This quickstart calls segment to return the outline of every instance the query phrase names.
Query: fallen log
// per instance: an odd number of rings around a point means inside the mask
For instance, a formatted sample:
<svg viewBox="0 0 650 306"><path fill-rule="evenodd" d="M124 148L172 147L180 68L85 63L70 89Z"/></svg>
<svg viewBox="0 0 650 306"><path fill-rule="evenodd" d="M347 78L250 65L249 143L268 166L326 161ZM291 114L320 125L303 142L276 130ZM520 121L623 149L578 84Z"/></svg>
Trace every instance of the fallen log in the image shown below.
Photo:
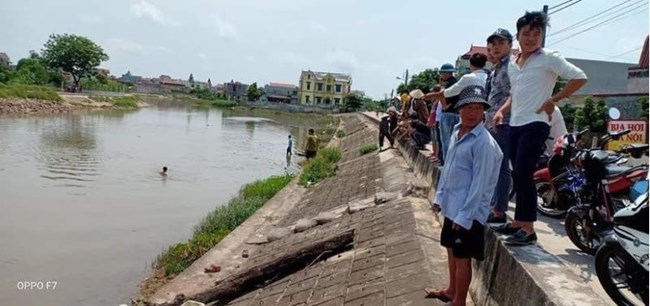
<svg viewBox="0 0 650 306"><path fill-rule="evenodd" d="M263 285L263 283L280 273L293 273L292 269L306 266L314 260L319 258L321 254L326 253L330 256L353 242L354 234L354 230L348 230L331 236L327 236L320 239L308 240L306 244L298 248L286 251L285 253L278 257L271 258L267 261L248 267L237 273L229 276L222 280L215 282L215 286L211 289L191 297L184 297L178 298L170 305L179 305L183 302L188 299L205 303L212 303L216 302L216 305L220 305L241 295L256 287Z"/></svg>

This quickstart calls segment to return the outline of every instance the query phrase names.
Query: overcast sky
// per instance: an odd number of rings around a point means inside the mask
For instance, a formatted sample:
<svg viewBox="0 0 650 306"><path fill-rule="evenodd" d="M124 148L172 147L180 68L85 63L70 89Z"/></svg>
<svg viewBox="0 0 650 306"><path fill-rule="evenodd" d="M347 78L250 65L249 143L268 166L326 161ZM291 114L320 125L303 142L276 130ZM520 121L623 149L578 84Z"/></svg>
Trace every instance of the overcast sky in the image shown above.
<svg viewBox="0 0 650 306"><path fill-rule="evenodd" d="M470 0L461 1L413 0L392 1L382 0L167 0L3 0L0 6L0 52L7 52L14 63L28 55L29 49L40 50L50 33L71 33L86 36L103 47L111 59L101 65L118 77L129 69L133 74L154 77L164 74L185 79L193 72L195 80L205 81L210 77L213 84L233 79L247 83L256 82L262 85L272 81L297 84L301 70L331 71L352 74L354 89L363 90L373 98L381 98L400 82L394 78L408 69L412 73L453 61L473 45L485 45L485 38L498 27L503 27L515 34L515 20L527 10L540 10L545 1L503 0L496 1ZM583 27L550 36L547 45L568 57L629 62L637 62L644 39L648 32L648 0L583 0L551 16L550 35L615 5L632 5L628 14L621 10L622 20L601 26L556 44L554 42L616 16L615 9ZM545 3L554 6L567 0L553 0ZM645 6L635 10L635 2Z"/></svg>

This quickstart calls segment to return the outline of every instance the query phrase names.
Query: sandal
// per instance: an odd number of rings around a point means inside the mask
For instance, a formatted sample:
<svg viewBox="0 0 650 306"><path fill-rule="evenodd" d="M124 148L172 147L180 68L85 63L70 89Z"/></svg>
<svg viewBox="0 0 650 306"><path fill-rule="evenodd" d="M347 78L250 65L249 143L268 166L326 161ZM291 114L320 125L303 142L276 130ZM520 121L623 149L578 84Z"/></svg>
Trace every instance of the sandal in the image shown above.
<svg viewBox="0 0 650 306"><path fill-rule="evenodd" d="M438 290L429 288L425 288L424 290L426 294L425 298L435 298L440 300L443 302L450 302L452 299L445 294L445 290Z"/></svg>

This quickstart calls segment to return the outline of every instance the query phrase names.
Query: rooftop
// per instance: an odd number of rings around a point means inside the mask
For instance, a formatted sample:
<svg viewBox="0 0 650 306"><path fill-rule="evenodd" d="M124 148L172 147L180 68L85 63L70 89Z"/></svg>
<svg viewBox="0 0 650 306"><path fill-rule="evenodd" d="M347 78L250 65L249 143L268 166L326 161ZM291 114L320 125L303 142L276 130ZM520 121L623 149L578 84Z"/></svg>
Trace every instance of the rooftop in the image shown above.
<svg viewBox="0 0 650 306"><path fill-rule="evenodd" d="M339 73L324 72L314 71L309 70L307 71L302 71L302 73L310 72L318 79L322 79L329 74L330 75L335 78L336 81L342 81L347 82L351 81L351 77L349 74Z"/></svg>
<svg viewBox="0 0 650 306"><path fill-rule="evenodd" d="M292 84L280 83L276 82L272 82L268 85L271 87L277 87L281 88L294 89L298 87L298 86Z"/></svg>

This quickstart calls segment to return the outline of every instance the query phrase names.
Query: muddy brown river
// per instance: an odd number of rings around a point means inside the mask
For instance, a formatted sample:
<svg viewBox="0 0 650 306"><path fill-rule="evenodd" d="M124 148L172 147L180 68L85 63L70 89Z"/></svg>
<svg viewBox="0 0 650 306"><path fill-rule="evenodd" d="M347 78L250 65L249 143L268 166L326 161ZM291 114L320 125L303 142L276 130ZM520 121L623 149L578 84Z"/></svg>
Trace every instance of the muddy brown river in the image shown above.
<svg viewBox="0 0 650 306"><path fill-rule="evenodd" d="M170 102L135 111L99 111L70 115L18 117L0 117L0 305L111 305L130 304L130 299L136 296L138 283L148 275L151 263L167 246L190 238L194 225L216 206L227 202L243 184L272 175L296 170L296 160L289 161L289 168L285 156L289 132L301 140L305 127L294 127L269 119L234 113L228 110L195 108ZM170 168L166 178L158 174L163 165Z"/></svg>

